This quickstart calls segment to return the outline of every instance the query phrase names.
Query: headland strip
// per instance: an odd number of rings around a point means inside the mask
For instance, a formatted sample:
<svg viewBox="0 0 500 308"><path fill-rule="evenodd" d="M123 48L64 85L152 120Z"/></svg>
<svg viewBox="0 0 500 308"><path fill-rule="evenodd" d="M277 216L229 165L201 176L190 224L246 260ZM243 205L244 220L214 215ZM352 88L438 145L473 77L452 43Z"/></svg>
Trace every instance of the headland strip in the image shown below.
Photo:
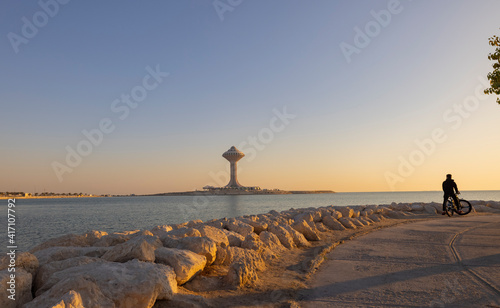
<svg viewBox="0 0 500 308"><path fill-rule="evenodd" d="M233 189L219 189L215 190L198 190L194 191L161 193L156 194L146 195L144 196L187 196L210 195L275 195L298 194L326 194L335 193L334 191L328 190L308 190L292 191L275 189L271 190L255 190Z"/></svg>

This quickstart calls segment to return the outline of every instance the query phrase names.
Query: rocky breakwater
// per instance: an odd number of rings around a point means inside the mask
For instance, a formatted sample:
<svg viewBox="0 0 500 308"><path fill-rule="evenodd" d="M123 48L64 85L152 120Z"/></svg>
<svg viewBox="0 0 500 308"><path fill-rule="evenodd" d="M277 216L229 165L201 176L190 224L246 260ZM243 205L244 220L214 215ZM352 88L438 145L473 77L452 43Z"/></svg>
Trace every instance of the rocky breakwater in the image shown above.
<svg viewBox="0 0 500 308"><path fill-rule="evenodd" d="M179 288L200 293L220 289L235 289L254 286L259 280L259 275L272 263L288 252L298 249L306 249L328 234L345 230L362 228L389 219L402 219L413 218L418 214L441 214L441 203L395 204L388 205L378 205L343 207L330 206L318 208L292 209L281 212L272 211L266 214L217 219L205 222L197 220L175 225L156 226L152 229L112 233L93 231L81 235L70 234L53 239L39 245L28 252L18 252L16 262L16 301L9 300L5 288L0 289L0 307L164 307L205 305L202 297L190 294L187 298L177 293ZM500 202L472 201L476 211L500 214ZM10 260L5 256L0 263L0 280L5 287L9 279L8 267ZM317 267L318 263L313 260L310 264Z"/></svg>

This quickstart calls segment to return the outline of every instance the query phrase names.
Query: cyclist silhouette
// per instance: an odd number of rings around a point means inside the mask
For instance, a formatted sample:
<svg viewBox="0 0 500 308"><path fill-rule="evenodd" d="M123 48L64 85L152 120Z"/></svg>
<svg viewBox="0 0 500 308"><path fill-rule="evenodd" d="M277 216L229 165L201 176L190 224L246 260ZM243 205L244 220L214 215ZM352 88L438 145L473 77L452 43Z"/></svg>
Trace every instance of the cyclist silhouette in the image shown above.
<svg viewBox="0 0 500 308"><path fill-rule="evenodd" d="M456 195L456 194L460 194L459 189L458 191L457 185L453 179L451 174L447 174L446 176L446 180L442 183L442 188L444 193L443 210L442 215L446 215L446 204L449 197L452 197L456 205L459 206L460 204L459 200Z"/></svg>

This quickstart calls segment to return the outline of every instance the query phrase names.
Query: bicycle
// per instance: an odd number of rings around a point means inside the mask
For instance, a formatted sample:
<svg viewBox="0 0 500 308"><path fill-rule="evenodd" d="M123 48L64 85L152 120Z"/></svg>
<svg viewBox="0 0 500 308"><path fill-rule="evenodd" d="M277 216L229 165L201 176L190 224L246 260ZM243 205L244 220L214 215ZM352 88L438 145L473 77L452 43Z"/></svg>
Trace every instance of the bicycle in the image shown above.
<svg viewBox="0 0 500 308"><path fill-rule="evenodd" d="M472 208L472 206L469 201L463 199L459 199L460 204L457 206L454 201L452 197L449 197L447 201L446 208L446 213L450 218L455 212L459 215L466 215L471 212Z"/></svg>

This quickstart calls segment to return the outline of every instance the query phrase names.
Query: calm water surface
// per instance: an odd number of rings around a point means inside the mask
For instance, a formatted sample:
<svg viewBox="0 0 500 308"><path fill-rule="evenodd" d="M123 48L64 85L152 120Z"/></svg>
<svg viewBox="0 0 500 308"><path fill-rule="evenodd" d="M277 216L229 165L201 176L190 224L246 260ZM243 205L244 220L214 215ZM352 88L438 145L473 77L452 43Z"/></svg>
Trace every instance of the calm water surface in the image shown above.
<svg viewBox="0 0 500 308"><path fill-rule="evenodd" d="M96 230L112 232L141 229L150 229L155 226L159 225L180 223L195 219L207 220L224 217L235 217L244 215L266 213L273 209L279 211L295 208L318 207L332 205L344 206L353 205L388 204L395 202L442 202L442 192L378 192L374 193L350 193L295 195L250 195L228 196L174 196L140 197L86 198L36 199L16 199L16 239L19 250L28 250L34 246L51 238L70 233L84 233L90 230ZM463 199L474 200L491 200L500 201L500 191L465 191L462 195ZM0 244L2 253L6 252L7 238L4 236L4 244ZM6 219L1 219L0 228L6 230ZM7 200L0 200L4 205L5 214L1 216L6 218Z"/></svg>

